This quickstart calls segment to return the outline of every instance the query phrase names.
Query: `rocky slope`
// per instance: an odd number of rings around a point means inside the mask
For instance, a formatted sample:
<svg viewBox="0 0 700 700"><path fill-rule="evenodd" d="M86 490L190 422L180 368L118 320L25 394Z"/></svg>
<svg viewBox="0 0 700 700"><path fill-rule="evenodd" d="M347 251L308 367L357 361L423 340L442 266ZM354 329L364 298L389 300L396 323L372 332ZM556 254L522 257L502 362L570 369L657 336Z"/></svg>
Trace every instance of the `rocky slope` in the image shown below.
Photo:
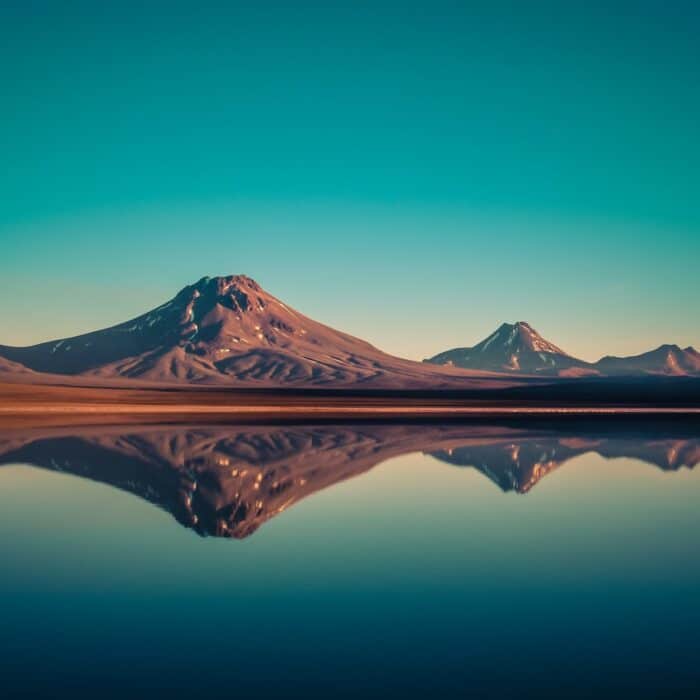
<svg viewBox="0 0 700 700"><path fill-rule="evenodd" d="M504 323L490 336L473 347L457 348L440 353L424 362L478 371L493 371L519 374L570 377L589 377L593 376L610 377L659 375L664 376L700 376L700 354L692 347L682 349L676 345L663 345L656 349L636 356L622 357L607 356L594 363L588 363L569 354L553 343L545 339L527 323L522 321L514 324Z"/></svg>
<svg viewBox="0 0 700 700"><path fill-rule="evenodd" d="M172 300L134 319L103 330L23 348L0 345L0 377L27 380L69 375L83 382L114 382L137 379L143 382L235 386L317 386L350 388L423 389L448 388L454 389L495 388L524 382L517 375L541 377L700 376L700 353L689 347L684 349L668 344L647 353L627 358L605 357L594 364L578 359L546 339L527 323L504 324L476 346L448 350L420 363L391 356L364 341L310 319L265 291L252 279L239 275L203 279L181 290Z"/></svg>
<svg viewBox="0 0 700 700"><path fill-rule="evenodd" d="M521 321L514 324L504 323L495 332L473 347L457 348L440 353L427 360L427 363L457 367L467 369L486 371L567 376L578 376L596 374L596 370L587 363L574 357L544 338L526 322Z"/></svg>
<svg viewBox="0 0 700 700"><path fill-rule="evenodd" d="M700 354L692 346L682 349L677 345L670 345L666 344L659 347L654 350L634 356L622 357L607 356L595 363L596 369L602 374L609 376L618 376L641 375L649 374L677 376L700 375Z"/></svg>
<svg viewBox="0 0 700 700"><path fill-rule="evenodd" d="M228 384L261 386L303 385L406 387L476 386L467 373L424 365L388 355L366 342L312 320L288 306L264 290L252 279L241 275L203 279L183 289L170 301L132 320L107 329L24 348L0 346L0 358L37 372L104 379L135 378L157 382Z"/></svg>

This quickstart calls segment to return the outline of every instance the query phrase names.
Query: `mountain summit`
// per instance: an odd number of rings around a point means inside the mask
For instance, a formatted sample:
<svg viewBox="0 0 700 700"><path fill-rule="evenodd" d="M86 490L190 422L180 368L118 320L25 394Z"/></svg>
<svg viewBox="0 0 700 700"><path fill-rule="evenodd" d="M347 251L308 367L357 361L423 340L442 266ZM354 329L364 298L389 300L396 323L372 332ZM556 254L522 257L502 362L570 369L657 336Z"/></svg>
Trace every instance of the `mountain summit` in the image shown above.
<svg viewBox="0 0 700 700"><path fill-rule="evenodd" d="M679 375L700 375L700 354L692 348L664 345L648 353L626 358L606 357L595 363L585 363L544 338L527 322L505 323L478 345L445 351L421 363L392 356L364 341L313 320L278 300L247 275L205 277L181 290L171 300L134 319L103 330L26 347L0 346L0 375L36 382L36 373L81 376L104 383L123 378L137 378L148 382L199 383L229 386L314 386L410 389L458 389L503 387L519 383L518 374L545 377Z"/></svg>
<svg viewBox="0 0 700 700"><path fill-rule="evenodd" d="M468 373L434 368L388 355L366 342L312 320L291 308L267 292L254 280L243 275L205 278L181 290L173 299L134 319L107 329L24 348L0 346L0 359L40 372L111 379L127 377L155 381L195 382L271 386L291 384L354 385L360 383L383 387L439 387L445 384L467 386Z"/></svg>
<svg viewBox="0 0 700 700"><path fill-rule="evenodd" d="M495 332L473 347L457 348L440 353L425 361L429 363L486 371L501 371L527 373L574 375L596 373L587 363L574 357L544 338L528 322L520 321L513 324L503 323Z"/></svg>

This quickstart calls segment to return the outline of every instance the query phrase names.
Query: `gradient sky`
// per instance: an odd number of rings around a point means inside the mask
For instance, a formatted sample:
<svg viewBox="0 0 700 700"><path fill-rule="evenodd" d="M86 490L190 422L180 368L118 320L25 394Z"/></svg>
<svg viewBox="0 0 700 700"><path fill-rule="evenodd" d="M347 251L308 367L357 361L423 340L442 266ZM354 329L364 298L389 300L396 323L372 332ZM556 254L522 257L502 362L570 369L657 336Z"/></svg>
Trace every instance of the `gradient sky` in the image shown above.
<svg viewBox="0 0 700 700"><path fill-rule="evenodd" d="M503 321L527 320L546 337L586 359L643 351L664 342L700 346L700 43L700 10L694 2L424 2L228 3L228 9L208 9L205 3L26 2L0 7L0 128L0 283L1 343L26 344L110 325L149 310L203 275L244 273L312 317L367 339L390 352L416 358L481 340Z"/></svg>

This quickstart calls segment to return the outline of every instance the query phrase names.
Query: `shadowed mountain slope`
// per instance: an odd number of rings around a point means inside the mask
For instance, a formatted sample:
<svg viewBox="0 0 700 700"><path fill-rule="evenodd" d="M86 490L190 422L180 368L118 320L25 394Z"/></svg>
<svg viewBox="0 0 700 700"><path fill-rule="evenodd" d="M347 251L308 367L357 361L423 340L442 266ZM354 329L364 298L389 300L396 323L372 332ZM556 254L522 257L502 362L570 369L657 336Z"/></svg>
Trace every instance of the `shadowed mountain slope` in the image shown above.
<svg viewBox="0 0 700 700"><path fill-rule="evenodd" d="M663 345L652 351L635 356L623 357L607 356L594 363L589 363L574 357L544 338L527 323L522 321L514 324L504 323L490 336L473 347L457 348L440 353L424 362L435 364L457 367L474 371L490 371L520 374L567 377L571 378L597 376L610 377L659 375L666 376L700 376L700 354L692 347L682 349L676 345Z"/></svg>
<svg viewBox="0 0 700 700"><path fill-rule="evenodd" d="M0 358L38 372L100 379L131 378L160 382L281 386L300 384L342 386L414 387L471 386L469 373L433 367L388 355L366 342L312 320L296 311L265 291L251 278L240 276L204 278L180 291L172 300L132 320L104 330L24 348L0 346Z"/></svg>
<svg viewBox="0 0 700 700"><path fill-rule="evenodd" d="M665 344L654 350L634 356L622 357L607 356L598 361L594 366L603 374L609 376L621 376L654 374L674 376L700 375L700 353L690 346L682 350L678 345Z"/></svg>
<svg viewBox="0 0 700 700"><path fill-rule="evenodd" d="M545 339L527 323L521 321L514 324L504 323L495 332L473 347L457 348L440 353L425 361L428 363L458 367L473 370L568 376L574 376L597 373L595 369L587 363L570 355L556 345Z"/></svg>

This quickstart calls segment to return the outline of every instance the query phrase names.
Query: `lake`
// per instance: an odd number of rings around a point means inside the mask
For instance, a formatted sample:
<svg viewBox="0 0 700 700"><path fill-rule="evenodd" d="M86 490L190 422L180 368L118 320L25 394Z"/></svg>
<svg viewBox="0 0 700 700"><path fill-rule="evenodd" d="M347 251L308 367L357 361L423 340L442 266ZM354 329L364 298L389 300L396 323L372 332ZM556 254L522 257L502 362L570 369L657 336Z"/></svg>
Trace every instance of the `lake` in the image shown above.
<svg viewBox="0 0 700 700"><path fill-rule="evenodd" d="M195 695L322 697L496 697L697 696L700 685L700 556L700 423L690 417L661 419L553 419L489 422L238 425L228 424L0 427L1 669L6 695L124 696Z"/></svg>

